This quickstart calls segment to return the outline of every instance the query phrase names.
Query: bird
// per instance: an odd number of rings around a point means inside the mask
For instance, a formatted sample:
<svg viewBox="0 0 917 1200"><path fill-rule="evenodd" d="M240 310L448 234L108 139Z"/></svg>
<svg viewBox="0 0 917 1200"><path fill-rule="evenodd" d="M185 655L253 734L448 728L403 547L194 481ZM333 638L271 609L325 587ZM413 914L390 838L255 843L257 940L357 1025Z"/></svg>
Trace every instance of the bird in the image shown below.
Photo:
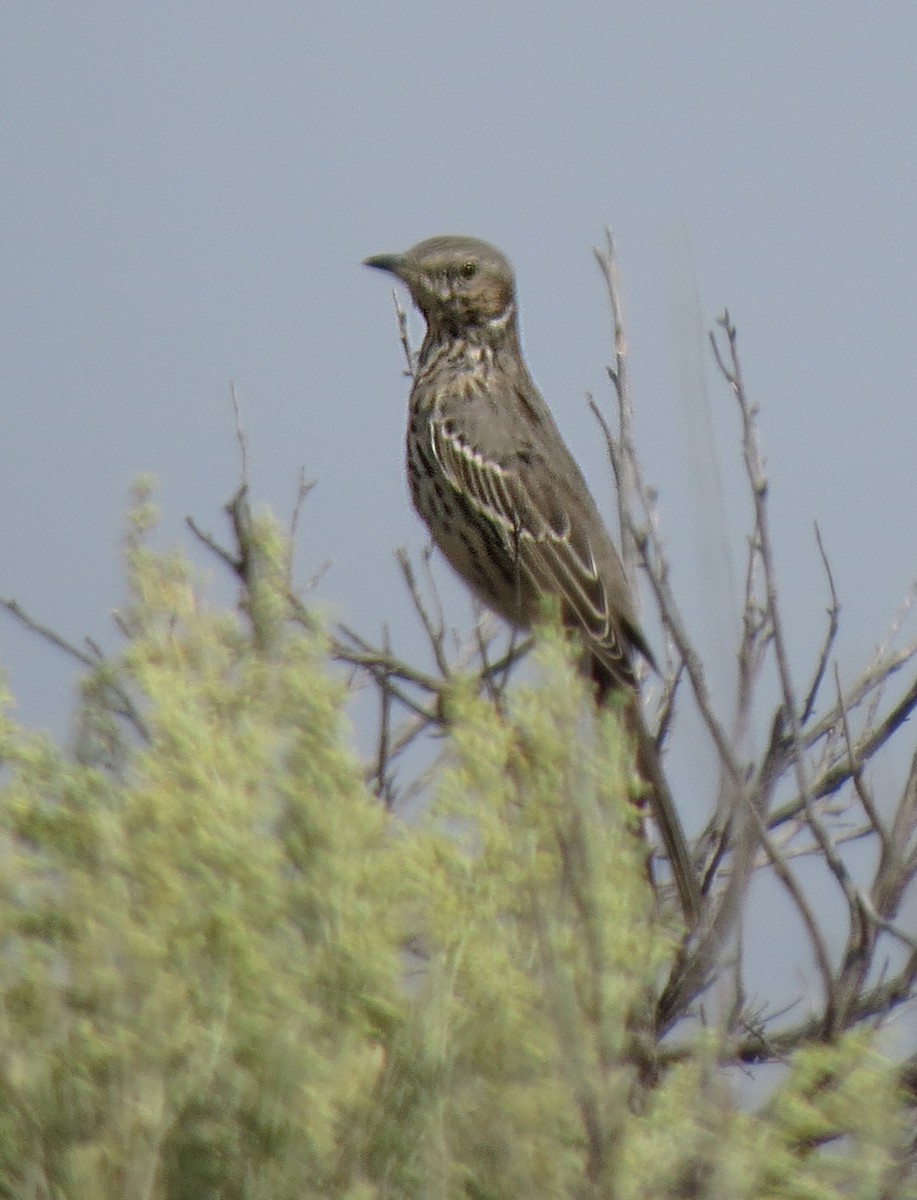
<svg viewBox="0 0 917 1200"><path fill-rule="evenodd" d="M406 442L407 475L413 503L443 555L481 601L515 627L528 630L543 614L547 597L559 603L563 624L579 634L599 706L615 695L623 696L624 721L635 743L637 769L647 788L688 927L697 925L702 895L685 836L652 739L641 714L635 665L637 654L654 666L653 655L639 625L622 561L583 477L526 366L521 347L514 270L505 255L489 243L472 237L445 235L425 239L404 252L367 257L363 265L388 273L405 285L427 324L411 384Z"/></svg>

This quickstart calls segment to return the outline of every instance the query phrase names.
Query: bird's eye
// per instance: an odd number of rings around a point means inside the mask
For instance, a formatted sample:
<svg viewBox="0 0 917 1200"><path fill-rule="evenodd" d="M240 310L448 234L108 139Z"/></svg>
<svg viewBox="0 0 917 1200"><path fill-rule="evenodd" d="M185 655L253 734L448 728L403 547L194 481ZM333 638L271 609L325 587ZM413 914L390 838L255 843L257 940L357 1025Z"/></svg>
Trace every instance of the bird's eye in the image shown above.
<svg viewBox="0 0 917 1200"><path fill-rule="evenodd" d="M460 269L460 272L463 277L467 279L473 278L478 272L478 265L472 261L468 261L463 264Z"/></svg>

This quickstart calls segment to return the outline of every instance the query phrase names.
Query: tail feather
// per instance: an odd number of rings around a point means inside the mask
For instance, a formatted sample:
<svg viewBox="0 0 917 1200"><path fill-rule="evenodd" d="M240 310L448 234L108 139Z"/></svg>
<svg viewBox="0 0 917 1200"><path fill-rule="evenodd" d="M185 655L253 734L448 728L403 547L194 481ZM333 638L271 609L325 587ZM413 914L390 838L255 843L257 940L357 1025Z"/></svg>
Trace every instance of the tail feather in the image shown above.
<svg viewBox="0 0 917 1200"><path fill-rule="evenodd" d="M702 907L702 896L697 874L671 792L663 772L656 745L643 719L638 696L633 685L622 689L620 678L613 678L594 657L591 670L596 683L598 704L602 705L611 694L624 694L626 698L622 713L625 725L635 744L637 769L642 780L647 785L653 818L660 832L678 893L686 924L692 930L697 926Z"/></svg>

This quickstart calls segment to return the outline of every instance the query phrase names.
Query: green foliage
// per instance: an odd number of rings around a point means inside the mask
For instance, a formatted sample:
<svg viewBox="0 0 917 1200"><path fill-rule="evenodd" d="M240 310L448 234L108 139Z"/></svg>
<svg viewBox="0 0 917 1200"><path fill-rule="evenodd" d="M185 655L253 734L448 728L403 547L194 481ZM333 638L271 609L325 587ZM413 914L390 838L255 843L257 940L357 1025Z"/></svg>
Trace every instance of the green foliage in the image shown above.
<svg viewBox="0 0 917 1200"><path fill-rule="evenodd" d="M129 601L119 619L127 637L123 653L85 681L74 754L3 719L0 904L0 1195L20 1198L200 1200L571 1197L827 1198L887 1196L903 1129L892 1069L862 1037L797 1053L781 1085L760 1113L743 1112L720 1066L725 1052L711 1032L668 1058L654 1036L654 1004L679 934L652 896L628 791L629 759L612 713L596 721L562 639L542 634L537 685L515 690L506 714L462 688L450 698L450 729L433 809L416 829L393 824L364 786L362 772L347 746L343 689L329 671L323 635L290 619L286 543L267 517L253 524L258 559L240 613L212 610L185 559L147 547L150 510L139 504L128 543Z"/></svg>
<svg viewBox="0 0 917 1200"><path fill-rule="evenodd" d="M343 1113L372 1086L390 1025L398 1019L397 960L401 843L391 835L342 740L342 691L324 669L325 647L314 634L290 635L275 656L263 655L237 615L210 611L199 601L188 565L175 555L156 555L133 537L129 548L130 603L122 619L131 636L115 674L134 699L146 737L118 755L118 773L88 762L75 763L45 740L4 726L0 750L9 778L3 797L2 935L4 940L0 1193L28 1196L38 1173L48 1194L79 1197L328 1195L337 1162L336 1127ZM91 709L111 690L112 669L87 689Z"/></svg>

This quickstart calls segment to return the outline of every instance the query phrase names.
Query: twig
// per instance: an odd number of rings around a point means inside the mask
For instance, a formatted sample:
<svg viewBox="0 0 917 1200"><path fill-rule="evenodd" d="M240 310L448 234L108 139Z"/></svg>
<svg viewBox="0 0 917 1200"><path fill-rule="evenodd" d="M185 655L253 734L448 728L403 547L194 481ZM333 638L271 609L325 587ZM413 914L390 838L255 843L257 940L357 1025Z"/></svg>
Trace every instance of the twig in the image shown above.
<svg viewBox="0 0 917 1200"><path fill-rule="evenodd" d="M606 368L617 398L618 412L618 443L623 450L615 464L615 454L611 454L616 476L621 555L626 575L631 588L635 590L636 579L637 547L633 531L628 517L636 491L633 464L635 460L633 429L633 405L627 366L627 341L623 315L620 280L615 244L611 231L606 227L604 248L592 248L605 285L612 321L612 334L614 350L614 364ZM614 442L605 426L610 451Z"/></svg>
<svg viewBox="0 0 917 1200"><path fill-rule="evenodd" d="M93 668L98 665L97 659L83 651L50 628L44 625L29 615L14 598L0 598L0 607L4 608L21 624L31 632L36 634L85 666Z"/></svg>
<svg viewBox="0 0 917 1200"><path fill-rule="evenodd" d="M817 522L814 526L817 545L828 582L831 603L827 609L828 617L828 625L823 643L817 660L815 672L803 705L801 716L801 725L807 723L813 713L817 697L838 631L840 609L832 571L823 543L820 529Z"/></svg>
<svg viewBox="0 0 917 1200"><path fill-rule="evenodd" d="M450 676L450 668L444 647L444 624L441 611L435 623L429 612L419 589L413 567L405 549L400 549L396 555L415 611L420 619L425 631L438 668L444 679Z"/></svg>
<svg viewBox="0 0 917 1200"><path fill-rule="evenodd" d="M237 394L234 383L231 383L231 399L234 417L234 425L240 452L240 475L241 485L239 490L247 492L249 483L249 452L248 439L242 424L240 403Z"/></svg>
<svg viewBox="0 0 917 1200"><path fill-rule="evenodd" d="M379 680L378 688L380 705L379 728L377 747L375 776L376 784L375 792L388 809L392 808L392 794L388 777L391 752L391 719L392 691L387 678L383 676ZM383 647L386 654L390 656L390 640L387 625L383 629Z"/></svg>
<svg viewBox="0 0 917 1200"><path fill-rule="evenodd" d="M397 291L393 290L393 300L395 308L400 342L406 360L406 369L405 373L408 377L413 379L416 373L416 355L411 346L407 321L407 314L402 306Z"/></svg>
<svg viewBox="0 0 917 1200"><path fill-rule="evenodd" d="M295 539L302 511L306 499L316 485L316 481L307 479L304 468L301 468L299 473L297 494L289 524L289 532L291 540Z"/></svg>

